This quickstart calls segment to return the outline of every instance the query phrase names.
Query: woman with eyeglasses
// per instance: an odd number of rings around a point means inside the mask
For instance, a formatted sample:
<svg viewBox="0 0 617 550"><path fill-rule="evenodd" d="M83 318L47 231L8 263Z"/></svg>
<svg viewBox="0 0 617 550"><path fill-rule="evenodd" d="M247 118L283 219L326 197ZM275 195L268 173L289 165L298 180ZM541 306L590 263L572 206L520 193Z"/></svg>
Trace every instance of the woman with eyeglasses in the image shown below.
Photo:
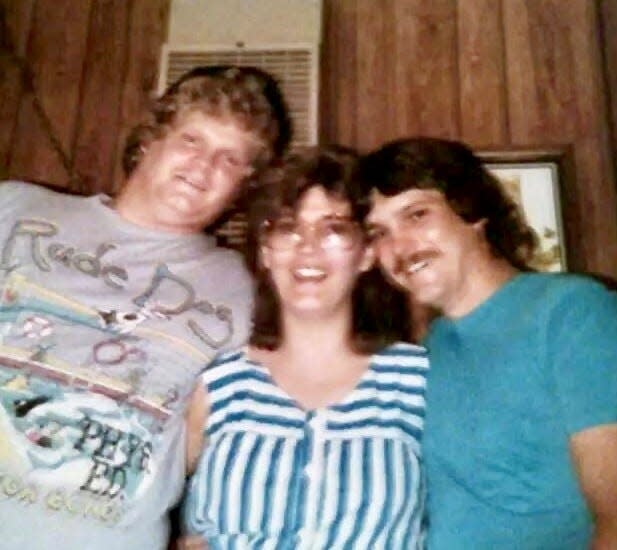
<svg viewBox="0 0 617 550"><path fill-rule="evenodd" d="M248 262L257 282L253 332L248 347L220 357L202 376L200 388L205 405L204 446L198 459L198 467L189 484L183 514L186 531L193 535L184 540L184 548L207 548L364 549L410 549L422 547L423 531L424 484L421 455L425 383L428 365L424 349L402 341L408 333L405 300L372 269L373 254L349 197L356 159L353 153L339 146L296 153L265 175L250 205Z"/></svg>

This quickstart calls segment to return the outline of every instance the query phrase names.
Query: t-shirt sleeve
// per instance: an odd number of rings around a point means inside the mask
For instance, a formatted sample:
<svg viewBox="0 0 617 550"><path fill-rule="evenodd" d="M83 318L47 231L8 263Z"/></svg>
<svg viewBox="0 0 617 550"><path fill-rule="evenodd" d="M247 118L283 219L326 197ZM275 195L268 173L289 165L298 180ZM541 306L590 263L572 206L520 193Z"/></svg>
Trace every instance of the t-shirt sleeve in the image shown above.
<svg viewBox="0 0 617 550"><path fill-rule="evenodd" d="M547 334L547 345L558 401L562 409L567 430L571 434L594 426L617 422L617 292L610 291L595 282L579 281L561 295L556 305L551 310Z"/></svg>

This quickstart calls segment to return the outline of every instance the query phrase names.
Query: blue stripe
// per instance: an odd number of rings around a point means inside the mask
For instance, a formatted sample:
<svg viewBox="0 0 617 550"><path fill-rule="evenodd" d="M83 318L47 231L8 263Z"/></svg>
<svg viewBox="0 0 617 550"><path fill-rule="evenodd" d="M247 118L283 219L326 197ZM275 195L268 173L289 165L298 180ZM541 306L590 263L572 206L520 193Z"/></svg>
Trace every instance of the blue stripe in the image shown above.
<svg viewBox="0 0 617 550"><path fill-rule="evenodd" d="M378 391L397 391L409 395L424 395L425 391L425 388L421 386L411 386L403 384L399 382L391 383L380 382L375 380L363 380L358 384L358 389L374 389Z"/></svg>
<svg viewBox="0 0 617 550"><path fill-rule="evenodd" d="M391 523L386 541L385 548L393 548L393 539L395 531L398 529L401 522L405 521L405 517L408 511L407 505L404 501L403 504ZM403 483L403 487L408 488L412 486L412 481L410 477L410 473L408 468L403 468L403 474L404 478ZM399 447L397 450L400 455L401 450ZM395 462L399 462L397 459Z"/></svg>
<svg viewBox="0 0 617 550"><path fill-rule="evenodd" d="M219 522L221 530L224 532L228 532L228 510L230 494L230 489L229 485L233 467L238 455L238 448L240 445L242 437L242 433L236 433L233 436L229 451L225 457L225 465L223 471L220 500L220 512Z"/></svg>
<svg viewBox="0 0 617 550"><path fill-rule="evenodd" d="M220 389L237 382L253 380L261 382L270 383L269 377L265 374L257 370L253 369L251 370L243 370L225 375L209 382L208 387L209 392L213 392Z"/></svg>
<svg viewBox="0 0 617 550"><path fill-rule="evenodd" d="M239 411L239 412L228 414L219 422L210 426L208 430L208 433L211 438L220 428L227 427L235 422L250 420L261 424L279 426L279 427L288 428L303 429L304 423L300 420L290 420L281 416L259 414L248 411Z"/></svg>
<svg viewBox="0 0 617 550"><path fill-rule="evenodd" d="M351 548L357 539L363 526L362 520L372 499L372 490L373 482L372 478L374 470L372 457L374 441L367 439L363 441L362 456L362 488L361 503L356 514L356 522L352 533L346 545Z"/></svg>
<svg viewBox="0 0 617 550"><path fill-rule="evenodd" d="M373 364L371 370L377 374L388 374L411 375L415 375L425 377L428 371L428 365L408 365L400 366L402 365L377 364Z"/></svg>
<svg viewBox="0 0 617 550"><path fill-rule="evenodd" d="M257 437L251 450L248 456L242 482L241 495L249 495L251 479L253 479L256 463L264 441L263 437ZM240 527L240 531L246 533L248 530L248 523L250 511L250 506L244 506L241 510Z"/></svg>
<svg viewBox="0 0 617 550"><path fill-rule="evenodd" d="M240 359L244 353L242 349L231 352L227 352L215 357L210 363L208 367L207 371L210 371L219 366L227 363L231 363L236 361Z"/></svg>
<svg viewBox="0 0 617 550"><path fill-rule="evenodd" d="M272 453L272 458L270 462L264 490L264 505L269 506L272 501L272 497L275 485L275 480L279 471L279 466L281 459L284 442L283 438L276 441ZM267 511L264 509L260 530L263 532L272 532L272 526L266 524L270 517Z"/></svg>
<svg viewBox="0 0 617 550"><path fill-rule="evenodd" d="M288 504L285 516L284 526L284 530L288 532L294 532L300 529L303 518L304 509L303 504L306 494L305 488L306 478L304 474L304 469L308 461L310 454L310 439L305 437L295 446L291 471L300 473L300 475L292 475L290 480Z"/></svg>
<svg viewBox="0 0 617 550"><path fill-rule="evenodd" d="M296 408L293 401L275 396L249 390L241 390L232 393L229 397L216 401L212 404L210 414L213 414L226 407L231 403L238 401L250 400L260 404L287 407L296 410Z"/></svg>
<svg viewBox="0 0 617 550"><path fill-rule="evenodd" d="M387 465L384 471L385 491L386 498L380 515L380 519L368 544L368 548L373 548L377 539L385 529L387 524L387 518L392 517L392 501L387 497L394 494L394 474L392 466L393 464L393 440L384 440L384 464ZM388 548L387 543L384 548Z"/></svg>
<svg viewBox="0 0 617 550"><path fill-rule="evenodd" d="M349 449L350 443L346 441L341 442L340 466L339 491L336 513L329 531L329 535L324 548L331 548L338 534L344 512L348 508L347 503L349 496Z"/></svg>
<svg viewBox="0 0 617 550"><path fill-rule="evenodd" d="M338 430L342 431L367 427L394 428L398 429L417 440L420 441L422 434L422 429L415 426L409 423L397 420L366 419L365 420L350 422L333 422L329 423L329 428L332 430Z"/></svg>
<svg viewBox="0 0 617 550"><path fill-rule="evenodd" d="M329 464L332 459L332 450L333 446L331 441L326 440L324 444L324 454L326 458L324 461L324 475L322 475L319 492L319 494L323 496L327 494L327 476L325 475L329 470ZM323 520L325 503L322 497L320 504L317 516L317 524L320 526Z"/></svg>
<svg viewBox="0 0 617 550"><path fill-rule="evenodd" d="M379 357L401 357L405 358L412 356L426 357L427 353L426 349L424 347L402 343L394 344L380 350L378 356Z"/></svg>
<svg viewBox="0 0 617 550"><path fill-rule="evenodd" d="M390 401L383 399L372 398L370 399L363 399L344 404L336 405L332 407L332 410L343 413L352 412L370 407L375 407L384 411L391 410L401 411L412 416L424 418L425 414L425 406L408 405L399 399L394 399Z"/></svg>

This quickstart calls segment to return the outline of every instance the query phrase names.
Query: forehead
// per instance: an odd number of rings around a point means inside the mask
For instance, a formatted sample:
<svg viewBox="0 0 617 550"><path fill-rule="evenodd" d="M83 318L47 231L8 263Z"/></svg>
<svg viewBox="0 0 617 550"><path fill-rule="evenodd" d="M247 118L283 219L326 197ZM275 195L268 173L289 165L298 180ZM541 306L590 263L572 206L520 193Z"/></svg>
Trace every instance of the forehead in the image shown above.
<svg viewBox="0 0 617 550"><path fill-rule="evenodd" d="M442 192L434 189L410 189L401 193L391 196L382 195L374 188L370 196L371 208L366 220L370 224L377 224L384 225L406 211L411 208L430 205L437 206L442 206L450 208Z"/></svg>
<svg viewBox="0 0 617 550"><path fill-rule="evenodd" d="M211 142L219 142L229 148L234 148L242 150L247 149L255 149L259 147L263 147L263 142L256 133L243 128L239 121L235 119L232 115L226 116L219 116L207 114L197 109L192 109L179 112L171 127L171 132L193 131Z"/></svg>
<svg viewBox="0 0 617 550"><path fill-rule="evenodd" d="M297 206L296 217L303 219L316 219L327 216L348 216L351 211L350 204L345 200L341 198L327 193L323 187L319 186L315 186L308 189L301 198Z"/></svg>

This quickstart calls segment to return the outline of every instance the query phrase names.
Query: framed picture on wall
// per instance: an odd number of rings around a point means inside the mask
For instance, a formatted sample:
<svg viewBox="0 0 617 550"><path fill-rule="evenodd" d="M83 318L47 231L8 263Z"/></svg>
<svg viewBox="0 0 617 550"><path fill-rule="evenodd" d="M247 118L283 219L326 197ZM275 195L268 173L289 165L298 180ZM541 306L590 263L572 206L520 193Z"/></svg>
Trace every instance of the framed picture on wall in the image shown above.
<svg viewBox="0 0 617 550"><path fill-rule="evenodd" d="M536 151L530 150L496 151L479 151L479 155L485 162L486 167L499 179L508 193L521 209L526 221L534 231L538 239L538 247L531 263L532 267L541 271L557 272L568 270L568 250L566 238L563 203L565 182L565 174L563 169L565 149Z"/></svg>

